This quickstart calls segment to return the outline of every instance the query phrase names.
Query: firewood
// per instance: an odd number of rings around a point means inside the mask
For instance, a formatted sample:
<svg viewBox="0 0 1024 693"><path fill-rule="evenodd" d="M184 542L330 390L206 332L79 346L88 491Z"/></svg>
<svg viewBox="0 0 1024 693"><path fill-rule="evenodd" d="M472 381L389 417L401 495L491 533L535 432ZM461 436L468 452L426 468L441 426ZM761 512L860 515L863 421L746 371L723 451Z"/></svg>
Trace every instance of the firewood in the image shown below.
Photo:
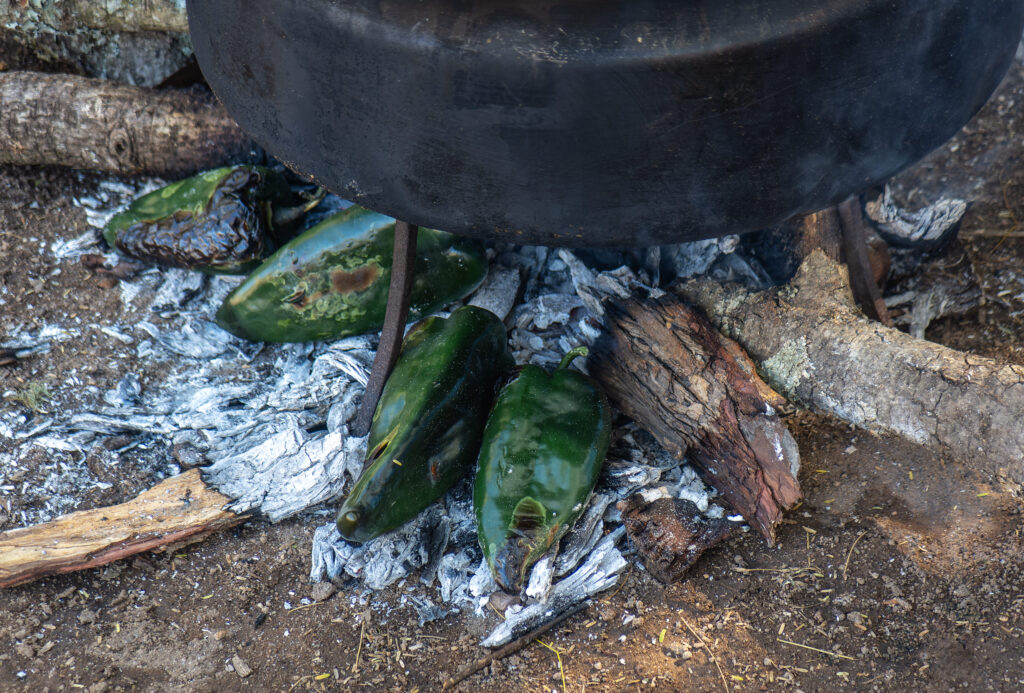
<svg viewBox="0 0 1024 693"><path fill-rule="evenodd" d="M99 2L92 0L39 0L31 3L14 1L0 4L0 25L54 32L72 32L84 29L95 29L120 32L160 31L165 32L188 32L188 26L184 3L179 0L148 0L141 2L134 0L106 0Z"/></svg>
<svg viewBox="0 0 1024 693"><path fill-rule="evenodd" d="M750 361L733 341L722 337L698 313L671 294L655 298L605 299L603 334L593 343L587 365L589 373L598 380L615 406L649 432L671 453L679 457L686 455L703 476L747 522L773 544L775 537L774 528L782 513L802 496L795 476L799 454L791 434L773 410L785 401L761 381Z"/></svg>
<svg viewBox="0 0 1024 693"><path fill-rule="evenodd" d="M649 502L640 493L618 503L627 533L643 564L655 578L665 583L677 582L683 579L687 572L706 551L728 538L738 525L726 519L704 519L695 505L690 501L668 498L659 498Z"/></svg>
<svg viewBox="0 0 1024 693"><path fill-rule="evenodd" d="M129 501L118 505L71 513L47 523L0 532L0 587L9 587L45 576L96 567L139 553L200 540L211 532L237 524L247 518L225 509L232 500L206 486L197 468L183 474L167 479Z"/></svg>
<svg viewBox="0 0 1024 693"><path fill-rule="evenodd" d="M113 172L123 175L152 174L171 177L188 175L202 169L252 159L253 144L210 93L202 90L153 90L75 76L14 71L0 74L0 164L31 165L56 165Z"/></svg>
<svg viewBox="0 0 1024 693"><path fill-rule="evenodd" d="M854 306L846 271L820 251L810 253L789 285L754 293L737 286L725 286L708 279L695 279L676 288L679 294L702 310L718 329L744 346L769 384L787 398L866 429L897 434L921 444L932 445L980 471L1004 476L1017 483L1024 483L1024 428L1019 421L1024 410L1024 367L961 352L919 339L865 318Z"/></svg>

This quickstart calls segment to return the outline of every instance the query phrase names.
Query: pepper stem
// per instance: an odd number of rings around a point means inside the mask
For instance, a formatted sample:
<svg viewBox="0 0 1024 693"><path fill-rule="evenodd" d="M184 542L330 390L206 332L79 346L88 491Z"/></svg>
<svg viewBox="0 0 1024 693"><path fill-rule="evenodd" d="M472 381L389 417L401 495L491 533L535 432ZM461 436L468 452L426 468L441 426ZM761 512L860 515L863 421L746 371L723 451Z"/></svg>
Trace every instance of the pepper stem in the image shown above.
<svg viewBox="0 0 1024 693"><path fill-rule="evenodd" d="M296 222L313 209L324 199L327 191L323 188L318 188L315 192L307 197L305 201L299 205L288 207L280 207L274 206L271 213L269 214L272 228L278 228L282 226Z"/></svg>
<svg viewBox="0 0 1024 693"><path fill-rule="evenodd" d="M587 357L589 354L589 349L585 346L579 346L566 353L561 360L557 368L559 370L567 368L575 359L580 356Z"/></svg>

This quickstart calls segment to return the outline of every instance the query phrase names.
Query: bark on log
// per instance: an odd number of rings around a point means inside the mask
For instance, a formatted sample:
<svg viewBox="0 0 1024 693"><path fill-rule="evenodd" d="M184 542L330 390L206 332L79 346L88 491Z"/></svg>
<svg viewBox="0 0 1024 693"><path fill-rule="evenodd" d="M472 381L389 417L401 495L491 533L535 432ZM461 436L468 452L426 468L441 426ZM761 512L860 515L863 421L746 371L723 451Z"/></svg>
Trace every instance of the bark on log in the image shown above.
<svg viewBox="0 0 1024 693"><path fill-rule="evenodd" d="M644 565L655 578L668 584L680 581L686 573L706 551L725 540L738 525L726 519L703 519L696 505L691 502L678 499L662 498L649 502L640 493L618 503L626 530Z"/></svg>
<svg viewBox="0 0 1024 693"><path fill-rule="evenodd" d="M737 340L756 361L769 384L790 399L867 429L898 434L921 444L937 446L976 469L1024 483L1024 366L1006 364L926 342L868 320L855 308L844 269L818 251L809 255L789 285L757 293L703 279L677 286L678 293L700 308L723 333Z"/></svg>
<svg viewBox="0 0 1024 693"><path fill-rule="evenodd" d="M669 452L681 458L685 453L701 474L748 523L774 544L774 527L783 512L802 496L795 475L799 457L794 439L772 408L785 402L759 379L752 364L733 341L721 337L697 312L670 294L656 299L605 300L603 334L592 344L587 370L602 386L614 404L653 435Z"/></svg>
<svg viewBox="0 0 1024 693"><path fill-rule="evenodd" d="M210 93L197 90L151 90L86 78L30 72L0 73L0 164L31 165L59 165L112 172L124 175L149 174L176 177L219 165L253 160L253 144Z"/></svg>
<svg viewBox="0 0 1024 693"><path fill-rule="evenodd" d="M204 485L198 468L164 481L129 501L120 505L71 513L48 523L0 532L0 587L10 587L45 576L100 566L141 552L198 540L212 532L241 522L246 517L224 509L233 500Z"/></svg>
<svg viewBox="0 0 1024 693"><path fill-rule="evenodd" d="M38 70L76 74L143 86L156 86L187 64L192 53L184 3L179 0L101 0L32 0L12 0L0 3L0 70Z"/></svg>
<svg viewBox="0 0 1024 693"><path fill-rule="evenodd" d="M65 73L105 79L117 82L148 87L156 87L193 62L191 42L187 34L155 32L112 33L88 29L80 29L68 32L37 31L20 27L0 24L0 70L31 70L52 73Z"/></svg>
<svg viewBox="0 0 1024 693"><path fill-rule="evenodd" d="M0 24L19 28L68 32L83 28L120 32L160 31L188 33L188 25L184 2L177 0L36 0L31 3L21 0L11 0L0 4Z"/></svg>

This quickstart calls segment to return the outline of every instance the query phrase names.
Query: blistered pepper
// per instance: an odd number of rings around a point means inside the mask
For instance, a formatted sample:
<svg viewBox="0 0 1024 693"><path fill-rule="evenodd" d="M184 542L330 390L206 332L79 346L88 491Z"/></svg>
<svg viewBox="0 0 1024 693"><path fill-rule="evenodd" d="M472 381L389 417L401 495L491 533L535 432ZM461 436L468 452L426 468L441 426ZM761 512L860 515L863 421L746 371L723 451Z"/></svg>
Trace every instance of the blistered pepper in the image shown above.
<svg viewBox="0 0 1024 693"><path fill-rule="evenodd" d="M587 353L584 347L568 352L552 375L536 365L528 365L499 392L484 432L474 490L474 501L480 546L498 584L509 593L517 593L523 585L529 570L569 529L582 512L598 478L608 448L611 428L609 404L603 392L583 373L567 368L576 356Z"/></svg>
<svg viewBox="0 0 1024 693"><path fill-rule="evenodd" d="M239 337L256 341L297 342L342 337L380 329L385 313L392 266L395 219L355 206L328 218L283 246L228 296L215 316L218 324ZM481 243L436 230L420 229L417 236L415 273L410 302L410 318L420 318L468 294L484 280L488 267Z"/></svg>
<svg viewBox="0 0 1024 693"><path fill-rule="evenodd" d="M272 169L254 166L235 166L215 169L169 185L137 198L123 211L113 216L105 227L104 236L110 246L128 256L166 266L200 270L211 273L241 274L259 265L273 248L269 236L273 228L288 226L318 202L321 196L291 207L293 196L283 177Z"/></svg>
<svg viewBox="0 0 1024 693"><path fill-rule="evenodd" d="M365 468L340 509L337 524L341 536L351 541L364 542L402 525L439 498L472 468L499 378L513 366L502 321L486 309L466 305L454 311L448 318L430 317L414 326L404 340L398 360L382 392L369 432Z"/></svg>

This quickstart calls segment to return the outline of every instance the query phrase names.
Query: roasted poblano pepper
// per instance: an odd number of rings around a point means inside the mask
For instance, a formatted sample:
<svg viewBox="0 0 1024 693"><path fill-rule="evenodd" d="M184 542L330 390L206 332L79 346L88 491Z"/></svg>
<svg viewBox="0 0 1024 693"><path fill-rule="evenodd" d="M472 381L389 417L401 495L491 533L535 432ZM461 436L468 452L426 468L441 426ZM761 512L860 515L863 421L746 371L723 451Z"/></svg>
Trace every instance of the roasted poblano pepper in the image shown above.
<svg viewBox="0 0 1024 693"><path fill-rule="evenodd" d="M485 309L467 305L454 311L449 318L431 317L414 326L404 340L400 356L384 388L368 434L366 467L340 509L337 525L343 538L361 543L400 526L435 501L472 468L498 380L513 365L502 320Z"/></svg>
<svg viewBox="0 0 1024 693"><path fill-rule="evenodd" d="M215 316L218 324L239 337L256 341L297 342L342 337L380 329L384 319L392 266L395 219L355 206L328 218L283 246L228 296ZM436 230L420 229L417 238L415 273L410 302L410 318L418 318L470 293L486 277L487 263L481 243Z"/></svg>
<svg viewBox="0 0 1024 693"><path fill-rule="evenodd" d="M110 218L103 235L110 246L129 256L167 266L199 270L211 273L240 274L259 265L273 248L268 234L275 228L289 225L318 202L319 197L291 207L293 196L283 177L271 169L253 166L234 166L215 169L169 185L138 198L125 210Z"/></svg>
<svg viewBox="0 0 1024 693"><path fill-rule="evenodd" d="M584 374L567 368L575 356L587 353L584 347L569 352L552 375L534 364L523 367L518 376L500 390L486 426L479 456L474 496L479 542L497 583L510 594L520 591L531 566L565 534L582 512L597 480L608 449L610 433L610 409L605 395Z"/></svg>

